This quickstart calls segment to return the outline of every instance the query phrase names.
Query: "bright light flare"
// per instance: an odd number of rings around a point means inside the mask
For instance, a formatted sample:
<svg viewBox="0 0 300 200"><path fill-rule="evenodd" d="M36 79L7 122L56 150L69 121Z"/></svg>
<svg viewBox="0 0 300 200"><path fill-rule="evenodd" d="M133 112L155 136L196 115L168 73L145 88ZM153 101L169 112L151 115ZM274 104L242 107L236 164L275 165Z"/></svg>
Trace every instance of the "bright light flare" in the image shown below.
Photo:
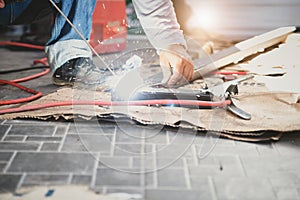
<svg viewBox="0 0 300 200"><path fill-rule="evenodd" d="M200 27L207 30L212 29L218 26L217 17L217 10L215 7L206 5L200 5L197 10L196 8L195 8L193 16L190 19L188 23L189 23L189 26L194 27Z"/></svg>

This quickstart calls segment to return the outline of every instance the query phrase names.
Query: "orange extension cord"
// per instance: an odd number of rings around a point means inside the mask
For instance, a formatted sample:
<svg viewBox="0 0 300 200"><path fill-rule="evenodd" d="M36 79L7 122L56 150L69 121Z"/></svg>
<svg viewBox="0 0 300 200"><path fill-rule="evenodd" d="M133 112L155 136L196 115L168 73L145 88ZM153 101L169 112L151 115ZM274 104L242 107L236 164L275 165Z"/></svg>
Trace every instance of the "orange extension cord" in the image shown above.
<svg viewBox="0 0 300 200"><path fill-rule="evenodd" d="M155 100L129 101L70 101L52 102L30 106L25 106L21 107L4 109L0 110L0 114L4 114L20 112L29 111L47 108L63 106L82 105L110 106L139 106L162 105L169 105L190 106L213 107L223 107L230 104L232 102L229 100L221 101L217 102L209 101L182 100L163 99L159 99ZM0 101L0 105L8 105L12 104L23 103L31 101L41 97L42 93L23 86L16 83L27 81L46 75L51 70L48 68L43 71L43 72L26 77L18 79L12 80L0 80L0 84L8 84L12 86L16 87L30 93L35 95L29 97L11 100ZM45 47L35 45L13 42L0 42L0 46L8 45L15 46L30 48L39 50L43 50ZM42 58L42 59L34 61L34 65L38 64L42 64L46 66L49 66L46 58Z"/></svg>

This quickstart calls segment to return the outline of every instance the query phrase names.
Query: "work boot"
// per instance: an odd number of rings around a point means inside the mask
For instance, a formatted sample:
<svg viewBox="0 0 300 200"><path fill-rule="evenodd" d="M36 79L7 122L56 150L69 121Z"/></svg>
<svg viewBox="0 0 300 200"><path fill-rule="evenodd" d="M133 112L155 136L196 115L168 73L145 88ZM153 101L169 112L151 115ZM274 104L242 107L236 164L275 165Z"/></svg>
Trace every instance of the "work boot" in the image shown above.
<svg viewBox="0 0 300 200"><path fill-rule="evenodd" d="M61 85L59 86L66 85L74 85L75 81L77 83L81 83L89 85L100 84L101 78L102 80L101 75L103 76L102 72L94 65L92 60L89 58L80 57L78 58L72 59L68 61L65 63L55 71L53 75L52 80L55 85Z"/></svg>

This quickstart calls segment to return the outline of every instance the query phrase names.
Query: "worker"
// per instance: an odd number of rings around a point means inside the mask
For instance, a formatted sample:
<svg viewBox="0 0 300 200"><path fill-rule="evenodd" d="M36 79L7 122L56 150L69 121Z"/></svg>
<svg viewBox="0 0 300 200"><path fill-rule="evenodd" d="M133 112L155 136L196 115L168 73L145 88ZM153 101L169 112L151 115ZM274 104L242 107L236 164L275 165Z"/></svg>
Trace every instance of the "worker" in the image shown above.
<svg viewBox="0 0 300 200"><path fill-rule="evenodd" d="M55 85L73 85L76 80L87 84L95 84L102 81L98 79L101 77L101 71L93 64L92 57L92 53L89 47L76 32L67 22L63 16L56 11L48 0L0 0L0 25L19 24L25 24L38 20L47 15L53 14L54 18L51 37L46 45L45 50L49 64L53 72L52 80ZM185 40L176 19L173 6L171 0L133 0L137 15L148 38L153 46L158 50L160 58L160 62L164 76L163 83L171 87L184 81L188 81L192 79L194 71L193 64L187 53ZM87 40L89 39L92 25L92 14L95 6L96 0L53 0L62 11L70 20Z"/></svg>

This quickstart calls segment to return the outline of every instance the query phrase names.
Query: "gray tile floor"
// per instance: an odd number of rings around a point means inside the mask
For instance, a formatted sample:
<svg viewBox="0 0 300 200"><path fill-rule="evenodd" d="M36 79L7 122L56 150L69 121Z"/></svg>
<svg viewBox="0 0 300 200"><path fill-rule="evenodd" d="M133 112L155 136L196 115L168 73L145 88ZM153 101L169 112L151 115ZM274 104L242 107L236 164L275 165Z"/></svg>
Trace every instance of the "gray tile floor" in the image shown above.
<svg viewBox="0 0 300 200"><path fill-rule="evenodd" d="M166 199L178 200L211 199L279 199L300 199L300 132L286 134L279 142L253 143L248 143L213 137L201 133L197 135L192 131L180 130L164 127L148 126L126 123L119 124L95 120L89 121L76 121L0 120L0 192L12 192L20 188L39 185L67 185L71 184L89 186L92 190L102 193L113 193L120 192L140 194L147 200ZM32 60L43 56L42 52L16 52L0 48L0 70L29 66ZM42 91L46 94L59 88L51 84L50 75L23 84ZM8 86L0 86L0 99L8 99L26 95ZM0 76L1 79L8 79L32 72L20 73Z"/></svg>

